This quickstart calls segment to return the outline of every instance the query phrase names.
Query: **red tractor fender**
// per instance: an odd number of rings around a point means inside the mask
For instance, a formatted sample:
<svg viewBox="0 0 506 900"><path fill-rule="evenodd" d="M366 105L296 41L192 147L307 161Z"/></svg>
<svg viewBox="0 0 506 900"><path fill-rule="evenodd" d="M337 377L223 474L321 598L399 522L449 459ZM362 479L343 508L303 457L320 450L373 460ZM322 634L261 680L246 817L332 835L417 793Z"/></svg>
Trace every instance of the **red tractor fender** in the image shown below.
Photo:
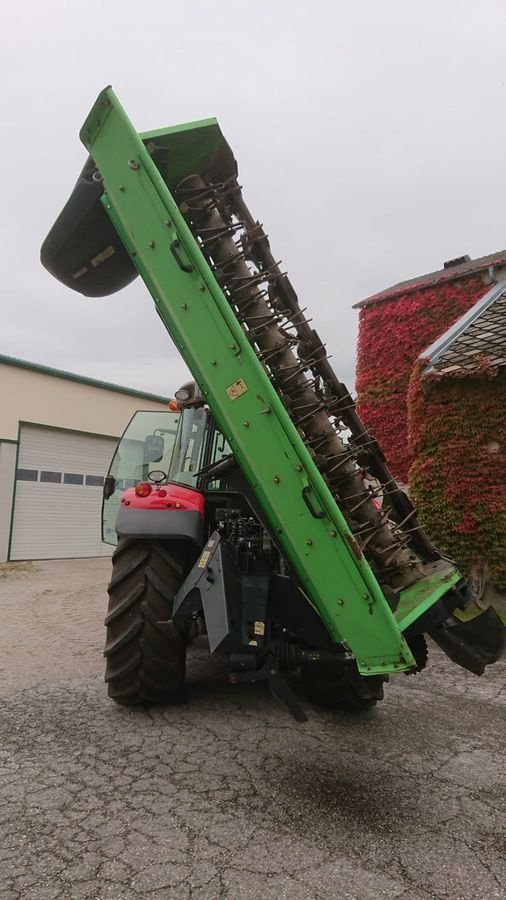
<svg viewBox="0 0 506 900"><path fill-rule="evenodd" d="M199 491L177 483L169 483L158 488L148 485L151 489L150 493L145 496L139 496L135 488L129 488L121 495L120 504L131 509L156 510L192 510L204 515L204 495Z"/></svg>
<svg viewBox="0 0 506 900"><path fill-rule="evenodd" d="M135 488L129 488L121 495L116 523L117 536L138 540L175 540L188 542L200 549L204 540L204 495L198 491L179 484L169 483L158 489L146 483L152 490L144 496L139 496Z"/></svg>

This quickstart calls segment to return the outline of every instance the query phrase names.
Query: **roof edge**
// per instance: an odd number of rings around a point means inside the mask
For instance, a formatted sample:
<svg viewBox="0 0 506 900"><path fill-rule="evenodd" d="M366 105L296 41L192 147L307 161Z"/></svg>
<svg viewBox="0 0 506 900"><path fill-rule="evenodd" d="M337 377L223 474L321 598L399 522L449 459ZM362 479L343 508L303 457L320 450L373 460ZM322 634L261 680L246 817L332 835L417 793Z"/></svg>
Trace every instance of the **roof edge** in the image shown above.
<svg viewBox="0 0 506 900"><path fill-rule="evenodd" d="M472 276L491 268L506 265L506 250L472 260L459 266L451 267L403 281L355 303L351 308L360 309L384 301L391 300L418 290L432 287L439 284Z"/></svg>
<svg viewBox="0 0 506 900"><path fill-rule="evenodd" d="M116 384L103 381L41 364L29 362L29 361L0 354L0 364L22 368L51 376L92 386L101 389L107 390L166 404L168 403L171 398L162 396Z"/></svg>
<svg viewBox="0 0 506 900"><path fill-rule="evenodd" d="M461 316L440 336L419 354L418 359L429 363L423 374L427 375L435 370L435 366L457 339L500 297L506 292L506 280L501 280L496 284L469 309Z"/></svg>

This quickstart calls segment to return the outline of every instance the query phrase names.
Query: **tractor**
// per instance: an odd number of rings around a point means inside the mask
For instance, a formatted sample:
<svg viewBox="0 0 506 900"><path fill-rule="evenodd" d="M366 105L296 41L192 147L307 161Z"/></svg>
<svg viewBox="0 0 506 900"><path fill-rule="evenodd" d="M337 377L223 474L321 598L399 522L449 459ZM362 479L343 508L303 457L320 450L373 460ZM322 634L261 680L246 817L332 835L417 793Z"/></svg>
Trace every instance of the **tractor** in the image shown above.
<svg viewBox="0 0 506 900"><path fill-rule="evenodd" d="M107 616L106 677L110 696L119 703L175 702L183 693L186 647L195 635L206 632L211 652L223 653L233 681L265 681L298 719L305 716L285 674L299 669L308 698L317 703L370 707L380 700L390 674L420 672L427 660L427 634L458 664L479 675L504 652L505 629L492 607L469 620L461 612L473 605L473 593L452 560L437 550L423 530L408 496L394 480L380 447L358 416L352 396L331 367L327 349L305 312L288 277L271 251L269 238L244 201L236 162L215 118L138 134L110 87L101 92L80 132L89 156L70 197L41 247L42 263L58 280L87 297L102 297L121 289L140 273L168 333L195 379L178 390L167 412L138 412L122 437L104 486L104 539L116 542Z"/></svg>

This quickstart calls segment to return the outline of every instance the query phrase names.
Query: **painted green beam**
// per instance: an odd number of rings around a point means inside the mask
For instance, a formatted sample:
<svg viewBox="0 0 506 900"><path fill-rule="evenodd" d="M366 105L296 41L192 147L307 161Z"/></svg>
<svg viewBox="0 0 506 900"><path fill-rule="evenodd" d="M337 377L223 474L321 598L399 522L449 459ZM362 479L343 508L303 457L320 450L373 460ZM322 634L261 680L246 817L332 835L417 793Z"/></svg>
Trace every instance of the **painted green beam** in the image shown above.
<svg viewBox="0 0 506 900"><path fill-rule="evenodd" d="M105 190L103 204L154 300L158 313L201 389L290 564L334 640L348 646L354 654L361 674L382 674L411 668L415 661L366 559L359 553L348 526L220 288L167 187L168 175L162 176L110 87L100 94L81 131L81 138L102 174ZM312 506L322 515L315 518L303 498L302 489L309 493Z"/></svg>

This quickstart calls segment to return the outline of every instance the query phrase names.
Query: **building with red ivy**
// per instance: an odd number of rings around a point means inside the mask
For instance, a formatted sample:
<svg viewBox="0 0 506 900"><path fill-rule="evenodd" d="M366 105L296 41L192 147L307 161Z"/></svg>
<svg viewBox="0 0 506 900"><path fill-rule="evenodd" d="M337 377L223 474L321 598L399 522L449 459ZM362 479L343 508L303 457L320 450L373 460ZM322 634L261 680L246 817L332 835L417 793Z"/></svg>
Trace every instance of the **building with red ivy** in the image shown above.
<svg viewBox="0 0 506 900"><path fill-rule="evenodd" d="M395 285L356 304L360 311L356 386L358 394L358 409L367 427L378 440L396 477L407 485L409 469L415 457L409 447L408 424L408 390L412 373L419 355L465 313L496 283L506 278L506 250L476 259L466 256L445 262L442 269Z"/></svg>
<svg viewBox="0 0 506 900"><path fill-rule="evenodd" d="M470 579L473 589L484 605L491 603L506 607L506 280L494 286L463 316L436 341L422 353L412 375L408 395L409 440L414 460L409 472L410 494L431 537L440 550L452 556Z"/></svg>

